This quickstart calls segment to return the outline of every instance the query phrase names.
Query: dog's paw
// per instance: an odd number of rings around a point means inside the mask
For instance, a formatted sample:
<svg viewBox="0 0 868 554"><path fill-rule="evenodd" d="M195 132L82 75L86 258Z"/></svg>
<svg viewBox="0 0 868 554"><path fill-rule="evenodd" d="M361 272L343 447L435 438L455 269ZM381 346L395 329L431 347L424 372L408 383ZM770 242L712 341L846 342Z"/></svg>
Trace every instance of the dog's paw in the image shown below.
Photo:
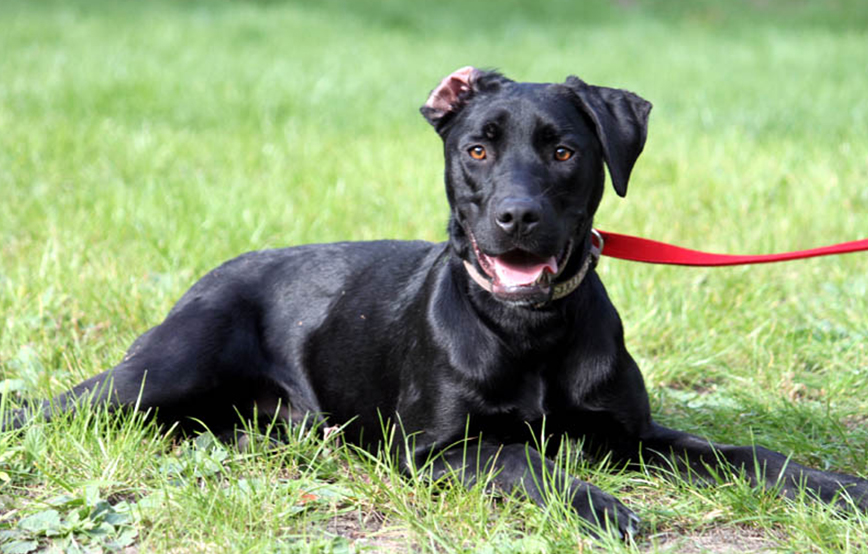
<svg viewBox="0 0 868 554"><path fill-rule="evenodd" d="M836 505L845 511L851 511L854 509L863 513L868 513L868 480L853 477L847 482L841 483L839 491L836 496Z"/></svg>
<svg viewBox="0 0 868 554"><path fill-rule="evenodd" d="M623 540L632 539L640 533L641 527L641 519L621 502L613 496L592 485L583 484L573 498L573 506L577 513L595 526L615 534Z"/></svg>
<svg viewBox="0 0 868 554"><path fill-rule="evenodd" d="M802 473L792 480L804 486L809 495L844 512L860 511L868 514L868 480L853 476L802 468ZM798 487L784 487L783 494L792 498L798 494Z"/></svg>
<svg viewBox="0 0 868 554"><path fill-rule="evenodd" d="M625 507L624 509L628 512L627 515L626 525L621 530L621 539L633 539L639 535L641 530L641 519L633 512Z"/></svg>

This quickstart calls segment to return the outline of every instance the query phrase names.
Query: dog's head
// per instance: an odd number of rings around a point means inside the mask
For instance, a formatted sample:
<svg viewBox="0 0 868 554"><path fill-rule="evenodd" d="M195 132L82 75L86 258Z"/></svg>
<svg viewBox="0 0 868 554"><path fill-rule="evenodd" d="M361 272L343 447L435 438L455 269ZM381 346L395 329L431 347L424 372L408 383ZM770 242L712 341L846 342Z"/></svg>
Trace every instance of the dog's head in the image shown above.
<svg viewBox="0 0 868 554"><path fill-rule="evenodd" d="M651 104L628 91L588 85L576 77L569 77L564 84L518 83L496 73L465 67L446 77L432 92L421 111L444 140L446 193L451 207L450 240L455 252L490 283L487 287L497 299L514 304L538 305L551 299L553 283L570 278L588 254L592 220L603 193L605 162L617 194L625 196L630 172L644 145Z"/></svg>

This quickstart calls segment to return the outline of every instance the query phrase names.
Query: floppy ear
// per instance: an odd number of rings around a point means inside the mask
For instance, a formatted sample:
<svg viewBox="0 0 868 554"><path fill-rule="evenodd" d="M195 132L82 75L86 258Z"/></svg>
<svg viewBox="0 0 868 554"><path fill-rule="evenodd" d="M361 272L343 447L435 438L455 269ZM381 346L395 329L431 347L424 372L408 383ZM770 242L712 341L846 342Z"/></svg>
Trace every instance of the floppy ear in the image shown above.
<svg viewBox="0 0 868 554"><path fill-rule="evenodd" d="M484 71L468 66L455 71L443 79L440 83L430 94L425 104L419 109L428 122L436 128L439 132L453 115L457 114L473 96L480 92L490 92L495 90L502 84L510 81L498 73L491 71Z"/></svg>
<svg viewBox="0 0 868 554"><path fill-rule="evenodd" d="M644 146L647 134L648 116L653 105L636 94L623 90L589 85L573 75L567 78L566 85L576 94L582 109L592 120L603 151L603 156L608 168L613 185L618 195L622 197L626 195L628 182L631 171Z"/></svg>

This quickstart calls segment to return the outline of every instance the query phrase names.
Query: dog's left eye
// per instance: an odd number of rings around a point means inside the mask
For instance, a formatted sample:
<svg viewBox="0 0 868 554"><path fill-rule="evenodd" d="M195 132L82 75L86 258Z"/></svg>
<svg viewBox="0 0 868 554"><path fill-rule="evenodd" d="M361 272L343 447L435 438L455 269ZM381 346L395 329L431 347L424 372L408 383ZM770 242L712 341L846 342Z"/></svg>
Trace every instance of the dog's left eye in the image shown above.
<svg viewBox="0 0 868 554"><path fill-rule="evenodd" d="M477 145L470 148L468 152L471 157L476 160L482 160L488 156L484 147L480 145Z"/></svg>
<svg viewBox="0 0 868 554"><path fill-rule="evenodd" d="M554 151L554 156L555 160L560 161L567 161L573 156L574 152L566 147L559 147Z"/></svg>

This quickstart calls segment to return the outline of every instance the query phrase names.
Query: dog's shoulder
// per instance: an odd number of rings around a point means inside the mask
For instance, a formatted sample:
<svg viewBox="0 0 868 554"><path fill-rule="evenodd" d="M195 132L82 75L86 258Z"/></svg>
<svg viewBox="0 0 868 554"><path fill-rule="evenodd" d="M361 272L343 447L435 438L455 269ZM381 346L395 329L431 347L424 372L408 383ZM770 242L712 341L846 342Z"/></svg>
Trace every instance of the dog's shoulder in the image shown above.
<svg viewBox="0 0 868 554"><path fill-rule="evenodd" d="M446 254L446 244L420 241L379 240L375 241L341 242L303 245L247 252L225 262L201 277L176 305L174 310L183 309L193 298L198 302L212 298L216 302L226 302L231 298L241 298L261 303L277 302L351 293L358 295L374 295L377 288L386 296L403 286L409 281L423 279L425 274Z"/></svg>

